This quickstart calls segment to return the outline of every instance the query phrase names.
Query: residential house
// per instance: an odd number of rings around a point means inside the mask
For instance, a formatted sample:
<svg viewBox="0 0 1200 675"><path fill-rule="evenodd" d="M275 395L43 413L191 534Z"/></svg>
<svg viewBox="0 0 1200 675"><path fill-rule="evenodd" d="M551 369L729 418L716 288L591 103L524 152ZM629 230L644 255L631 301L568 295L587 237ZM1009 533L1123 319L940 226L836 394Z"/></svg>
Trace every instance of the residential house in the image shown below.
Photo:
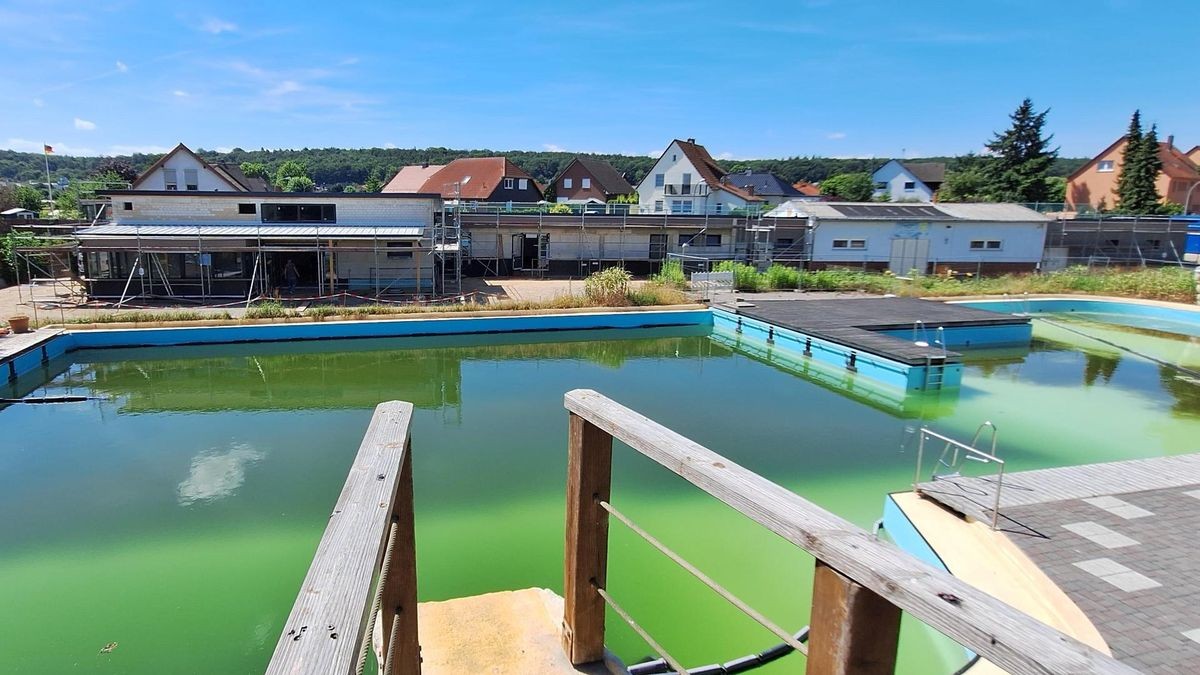
<svg viewBox="0 0 1200 675"><path fill-rule="evenodd" d="M945 164L933 162L924 163L904 162L897 160L890 160L871 175L875 185L875 196L878 198L886 195L891 202L932 202L944 179L945 173Z"/></svg>
<svg viewBox="0 0 1200 675"><path fill-rule="evenodd" d="M582 157L576 157L567 165L553 181L556 202L575 203L595 202L605 203L620 196L633 194L635 190L622 174L608 163L598 159Z"/></svg>
<svg viewBox="0 0 1200 675"><path fill-rule="evenodd" d="M827 199L822 194L818 185L802 180L794 183L792 187L800 193L800 196L795 198L804 201L824 201Z"/></svg>
<svg viewBox="0 0 1200 675"><path fill-rule="evenodd" d="M704 147L695 143L695 139L677 140L672 141L637 188L641 212L667 213L676 215L699 214L725 214L751 206L760 207L765 200L735 185L721 181L727 175Z"/></svg>
<svg viewBox="0 0 1200 675"><path fill-rule="evenodd" d="M438 194L449 201L503 202L534 203L542 200L542 192L533 177L504 157L458 158L429 174L418 188L413 188L418 172L411 167L404 167L388 184L382 192L391 194L406 193ZM419 167L424 171L432 167Z"/></svg>
<svg viewBox="0 0 1200 675"><path fill-rule="evenodd" d="M399 171L380 191L386 193L419 193L427 180L434 174L443 169L445 165L422 164L402 167Z"/></svg>
<svg viewBox="0 0 1200 675"><path fill-rule="evenodd" d="M1079 212L1114 207L1117 201L1115 192L1123 163L1123 156L1127 143L1127 136L1122 136L1100 153L1069 176L1067 180L1066 199L1069 209ZM1182 204L1190 198L1190 202L1186 206L1186 212L1193 213L1200 210L1200 187L1195 188L1200 182L1200 170L1197 163L1200 158L1200 145L1185 154L1173 145L1173 137L1168 137L1167 141L1159 143L1158 152L1162 167L1156 180L1156 189L1165 201Z"/></svg>
<svg viewBox="0 0 1200 675"><path fill-rule="evenodd" d="M324 295L345 289L369 293L437 293L431 233L442 214L442 201L439 195L364 193L302 193L145 189L139 189L102 191L114 204L112 222L81 229L78 233L88 294L94 297L243 298L272 294L286 285L284 270L290 260L299 273L298 292L304 295ZM152 167L151 176L161 176L159 167Z"/></svg>
<svg viewBox="0 0 1200 675"><path fill-rule="evenodd" d="M36 219L37 215L34 211L27 209L18 207L14 207L0 212L0 219L31 220Z"/></svg>
<svg viewBox="0 0 1200 675"><path fill-rule="evenodd" d="M811 268L845 267L872 270L890 270L897 275L940 273L950 270L981 274L1036 270L1042 260L1050 218L1029 208L1013 204L910 204L789 201L766 214L763 219L774 224L777 249L781 240L806 242L805 260Z"/></svg>
<svg viewBox="0 0 1200 675"><path fill-rule="evenodd" d="M771 172L756 172L750 169L744 171L726 174L722 179L722 183L740 188L746 192L764 200L764 205L776 205L788 200L802 198L804 194Z"/></svg>
<svg viewBox="0 0 1200 675"><path fill-rule="evenodd" d="M268 192L273 190L269 181L261 177L247 177L236 164L209 163L180 142L176 147L161 157L137 178L129 187L134 191L193 191L208 192L219 191L246 192Z"/></svg>

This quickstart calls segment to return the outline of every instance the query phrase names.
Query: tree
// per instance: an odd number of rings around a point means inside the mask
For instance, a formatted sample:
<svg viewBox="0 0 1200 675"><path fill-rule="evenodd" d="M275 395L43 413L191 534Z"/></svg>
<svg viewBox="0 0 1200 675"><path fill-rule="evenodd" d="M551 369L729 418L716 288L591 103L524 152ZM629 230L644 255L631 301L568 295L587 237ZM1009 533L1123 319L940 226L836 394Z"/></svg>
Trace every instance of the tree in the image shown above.
<svg viewBox="0 0 1200 675"><path fill-rule="evenodd" d="M27 185L20 185L15 188L13 192L16 206L33 211L36 213L41 210L42 202L44 195L41 190Z"/></svg>
<svg viewBox="0 0 1200 675"><path fill-rule="evenodd" d="M307 173L307 169L304 163L296 160L286 160L278 167L274 181L275 186L279 189L288 192L296 192L311 191L314 184ZM308 189L299 189L306 184Z"/></svg>
<svg viewBox="0 0 1200 675"><path fill-rule="evenodd" d="M988 201L990 190L990 182L986 170L987 159L978 156L970 153L958 162L956 170L947 172L944 181L937 192L937 201L942 202L979 202Z"/></svg>
<svg viewBox="0 0 1200 675"><path fill-rule="evenodd" d="M1066 201L1066 197L1067 179L1061 176L1052 176L1047 179L1047 185L1049 190L1048 201L1052 203L1062 203Z"/></svg>
<svg viewBox="0 0 1200 675"><path fill-rule="evenodd" d="M1143 135L1141 125L1140 110L1135 110L1131 118L1122 155L1121 169L1114 192L1116 196L1115 211L1127 214L1150 214L1157 213L1161 205L1161 197L1157 191L1156 181L1161 168L1161 160L1159 156L1156 126L1152 125L1151 129Z"/></svg>
<svg viewBox="0 0 1200 675"><path fill-rule="evenodd" d="M248 177L256 177L269 178L269 171L266 165L260 162L247 162L241 162L239 167L243 174Z"/></svg>
<svg viewBox="0 0 1200 675"><path fill-rule="evenodd" d="M314 181L306 176L296 176L283 179L283 183L278 185L279 189L286 192L312 192L316 188Z"/></svg>
<svg viewBox="0 0 1200 675"><path fill-rule="evenodd" d="M858 202L871 200L874 190L874 184L870 174L863 172L858 173L845 173L831 176L820 183L821 194L834 197L840 200Z"/></svg>
<svg viewBox="0 0 1200 675"><path fill-rule="evenodd" d="M380 192L383 186L383 182L380 169L377 167L371 171L371 172L363 187L363 192L376 193Z"/></svg>
<svg viewBox="0 0 1200 675"><path fill-rule="evenodd" d="M1008 202L1048 202L1049 188L1046 181L1049 171L1057 157L1058 148L1049 149L1053 135L1043 137L1043 129L1049 109L1039 112L1035 112L1032 100L1026 97L1010 118L1013 124L1006 132L994 134L992 141L985 145L993 155L992 161L985 165L985 174L989 182L988 192L992 200Z"/></svg>
<svg viewBox="0 0 1200 675"><path fill-rule="evenodd" d="M114 157L108 158L96 165L92 172L92 177L98 180L103 180L107 181L111 180L115 177L116 181L128 183L132 182L140 176L139 171L129 162L123 159Z"/></svg>

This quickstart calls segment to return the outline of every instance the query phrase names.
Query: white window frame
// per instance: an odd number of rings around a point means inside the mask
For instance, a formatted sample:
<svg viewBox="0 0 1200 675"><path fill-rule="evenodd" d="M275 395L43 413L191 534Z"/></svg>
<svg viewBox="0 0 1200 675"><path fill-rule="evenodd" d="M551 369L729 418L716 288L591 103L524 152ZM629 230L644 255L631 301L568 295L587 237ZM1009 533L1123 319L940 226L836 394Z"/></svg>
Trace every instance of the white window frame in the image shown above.
<svg viewBox="0 0 1200 675"><path fill-rule="evenodd" d="M523 191L528 189L528 179L523 178L518 180L518 189Z"/></svg>
<svg viewBox="0 0 1200 675"><path fill-rule="evenodd" d="M510 190L514 189L514 178L503 178L503 189Z"/></svg>
<svg viewBox="0 0 1200 675"><path fill-rule="evenodd" d="M664 200L655 200L654 205L654 212L662 212L664 207Z"/></svg>
<svg viewBox="0 0 1200 675"><path fill-rule="evenodd" d="M199 173L198 169L192 168L186 168L184 171L184 179L185 189L188 191L197 191L199 188L198 184L199 180Z"/></svg>
<svg viewBox="0 0 1200 675"><path fill-rule="evenodd" d="M867 247L867 240L863 238L841 238L837 239L833 239L830 248L844 250L865 250Z"/></svg>
<svg viewBox="0 0 1200 675"><path fill-rule="evenodd" d="M905 181L903 184L903 190L906 192L914 192L916 189L916 181Z"/></svg>
<svg viewBox="0 0 1200 675"><path fill-rule="evenodd" d="M582 189L591 189L591 179L587 177L582 177L580 183Z"/></svg>
<svg viewBox="0 0 1200 675"><path fill-rule="evenodd" d="M167 191L178 191L178 171L173 168L163 168L164 188Z"/></svg>
<svg viewBox="0 0 1200 675"><path fill-rule="evenodd" d="M665 187L665 173L655 173L654 176L654 187Z"/></svg>
<svg viewBox="0 0 1200 675"><path fill-rule="evenodd" d="M980 240L970 240L969 245L969 249L973 251L996 251L1003 250L1003 241L995 239L982 239Z"/></svg>
<svg viewBox="0 0 1200 675"><path fill-rule="evenodd" d="M573 189L573 178L563 178L563 189Z"/></svg>
<svg viewBox="0 0 1200 675"><path fill-rule="evenodd" d="M1102 173L1114 172L1114 160L1102 160L1097 163L1096 171Z"/></svg>

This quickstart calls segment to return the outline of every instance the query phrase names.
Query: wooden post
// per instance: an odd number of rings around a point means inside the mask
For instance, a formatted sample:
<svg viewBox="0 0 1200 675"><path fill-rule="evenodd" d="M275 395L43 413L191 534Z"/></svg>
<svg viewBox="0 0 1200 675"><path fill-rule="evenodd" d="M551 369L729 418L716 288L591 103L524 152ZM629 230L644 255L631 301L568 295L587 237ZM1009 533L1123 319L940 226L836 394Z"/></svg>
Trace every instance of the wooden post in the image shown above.
<svg viewBox="0 0 1200 675"><path fill-rule="evenodd" d="M807 675L891 675L894 671L898 644L901 610L870 590L860 585L818 560L816 564L810 622L811 629L806 671Z"/></svg>
<svg viewBox="0 0 1200 675"><path fill-rule="evenodd" d="M604 588L606 580L608 523L607 512L596 503L610 498L612 435L571 412L569 416L569 433L565 548L564 563L564 616L562 630L562 645L572 664L577 665L602 660L604 653L604 631L605 603L593 586Z"/></svg>
<svg viewBox="0 0 1200 675"><path fill-rule="evenodd" d="M382 619L383 651L386 673L400 675L416 675L420 673L420 654L417 619L417 581L415 547L411 442L407 442L392 515L397 527L389 573L380 604ZM392 652L387 651L393 623L397 623L395 641Z"/></svg>

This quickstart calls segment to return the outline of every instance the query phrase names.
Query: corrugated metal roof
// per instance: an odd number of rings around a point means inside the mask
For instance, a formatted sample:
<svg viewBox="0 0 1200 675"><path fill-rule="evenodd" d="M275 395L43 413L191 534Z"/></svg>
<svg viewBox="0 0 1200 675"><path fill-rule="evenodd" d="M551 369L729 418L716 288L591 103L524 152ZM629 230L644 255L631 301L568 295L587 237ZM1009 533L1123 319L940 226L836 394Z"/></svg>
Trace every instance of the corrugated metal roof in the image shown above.
<svg viewBox="0 0 1200 675"><path fill-rule="evenodd" d="M408 226L284 225L159 225L124 225L106 224L81 229L76 235L81 239L88 239L112 237L171 237L208 238L212 237L231 238L371 238L375 237L398 238L421 238L425 228Z"/></svg>
<svg viewBox="0 0 1200 675"><path fill-rule="evenodd" d="M813 216L823 220L869 221L942 221L963 220L985 222L1046 222L1049 217L1021 205L1001 203L939 203L935 204L814 202L797 200L789 200L764 215L768 217L787 218L805 218Z"/></svg>

